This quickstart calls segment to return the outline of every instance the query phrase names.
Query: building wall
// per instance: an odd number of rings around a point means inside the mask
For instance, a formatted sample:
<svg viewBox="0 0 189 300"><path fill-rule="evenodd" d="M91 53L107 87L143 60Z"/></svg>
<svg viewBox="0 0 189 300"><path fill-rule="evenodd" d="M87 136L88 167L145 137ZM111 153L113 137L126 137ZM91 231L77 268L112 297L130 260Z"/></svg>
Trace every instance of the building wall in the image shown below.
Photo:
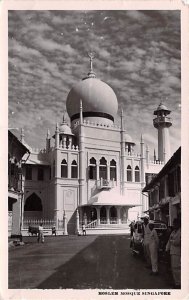
<svg viewBox="0 0 189 300"><path fill-rule="evenodd" d="M25 192L25 202L29 195L35 192L41 199L43 207L42 218L55 218L55 211L56 209L58 219L63 219L63 214L65 210L68 223L72 226L74 213L79 203L79 170L80 166L79 155L79 150L75 148L64 149L62 142L60 145L56 148L51 147L50 152L40 153L41 156L37 155L32 156L34 160L38 161L42 158L47 165L43 164L44 174L44 180L40 182L37 178L37 171L38 163L32 166L33 170L33 177L31 181L25 180L24 186ZM88 203L91 197L101 191L98 187L98 181L100 180L99 171L97 171L97 179L93 180L89 179L89 169L90 159L94 157L97 164L97 170L99 169L99 163L101 158L104 157L107 162L107 179L110 179L110 162L115 159L116 163L116 172L117 180L110 183L120 192L121 188L120 185L121 159L120 154L121 140L120 129L114 127L110 128L86 125L84 127L84 153L85 153L83 162L84 170L84 191L81 204L83 205ZM125 165L124 176L125 196L129 203L131 202L137 206L129 210L129 220L136 219L142 212L142 197L141 193L142 185L141 180L142 176L142 172L148 171L149 172L157 173L162 166L158 164L154 164L150 162L146 163L146 159L144 159L144 168L142 167L140 155L132 154L126 151L125 156ZM78 178L71 178L71 165L74 159L76 161L78 168ZM67 178L61 178L61 163L64 159L67 163ZM132 169L132 177L131 181L127 181L127 166L130 165ZM78 126L73 131L75 132L76 136L74 143L79 144L78 138L79 134ZM139 182L135 182L135 168L139 167ZM31 217L38 214L34 212L30 214ZM53 172L53 162L55 162L55 169ZM24 216L29 215L28 213Z"/></svg>
<svg viewBox="0 0 189 300"><path fill-rule="evenodd" d="M156 180L156 176L152 182L153 183L149 183L150 187L145 187L145 189L148 189L149 201L149 209L151 218L156 219L160 219L167 222L167 223L172 226L174 218L180 217L181 209L181 176L180 171L181 169L179 153L180 149L179 148L162 170L159 174Z"/></svg>

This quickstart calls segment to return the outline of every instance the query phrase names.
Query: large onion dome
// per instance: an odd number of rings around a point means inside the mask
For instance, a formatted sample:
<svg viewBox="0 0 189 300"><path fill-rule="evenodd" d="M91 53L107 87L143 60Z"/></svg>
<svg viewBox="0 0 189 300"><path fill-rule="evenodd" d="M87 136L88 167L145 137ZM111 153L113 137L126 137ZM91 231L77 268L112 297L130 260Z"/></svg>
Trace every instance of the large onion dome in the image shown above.
<svg viewBox="0 0 189 300"><path fill-rule="evenodd" d="M93 71L92 66L92 59L90 56L91 60L91 69L86 78L85 78L73 86L68 95L66 105L68 114L72 122L74 122L79 119L80 105L80 100L82 100L83 118L90 121L97 122L105 124L112 124L117 113L118 105L117 98L112 88L107 84L99 79L97 79Z"/></svg>

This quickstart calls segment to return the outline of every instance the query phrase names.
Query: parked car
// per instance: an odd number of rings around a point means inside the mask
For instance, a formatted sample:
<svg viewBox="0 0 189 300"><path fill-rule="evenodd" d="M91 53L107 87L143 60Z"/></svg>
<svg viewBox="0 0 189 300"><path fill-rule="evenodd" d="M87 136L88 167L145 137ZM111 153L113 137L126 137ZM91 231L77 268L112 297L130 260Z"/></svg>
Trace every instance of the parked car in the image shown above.
<svg viewBox="0 0 189 300"><path fill-rule="evenodd" d="M138 254L143 255L144 253L143 239L144 237L144 228L143 221L137 221L134 226L134 230L133 233L131 240L130 247L132 251L133 255ZM164 252L167 240L167 226L165 222L158 220L151 220L148 222L154 224L154 228L156 229L159 239L159 252Z"/></svg>

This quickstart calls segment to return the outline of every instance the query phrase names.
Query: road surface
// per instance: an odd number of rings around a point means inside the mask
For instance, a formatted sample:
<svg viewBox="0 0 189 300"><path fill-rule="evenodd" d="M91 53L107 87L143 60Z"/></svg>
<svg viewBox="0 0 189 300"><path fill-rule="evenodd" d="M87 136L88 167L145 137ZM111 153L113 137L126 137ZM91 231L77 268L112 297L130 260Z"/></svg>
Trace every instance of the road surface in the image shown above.
<svg viewBox="0 0 189 300"><path fill-rule="evenodd" d="M167 265L160 264L159 269L160 273L158 277L150 275L150 270L145 268L145 262L139 257L134 257L131 253L129 246L131 238L127 235L121 235L119 236L114 235L110 236L68 236L46 237L44 244L38 244L35 237L24 237L25 245L9 249L9 289L32 289L36 288L41 289L64 289L68 288L77 289L171 289L172 281Z"/></svg>

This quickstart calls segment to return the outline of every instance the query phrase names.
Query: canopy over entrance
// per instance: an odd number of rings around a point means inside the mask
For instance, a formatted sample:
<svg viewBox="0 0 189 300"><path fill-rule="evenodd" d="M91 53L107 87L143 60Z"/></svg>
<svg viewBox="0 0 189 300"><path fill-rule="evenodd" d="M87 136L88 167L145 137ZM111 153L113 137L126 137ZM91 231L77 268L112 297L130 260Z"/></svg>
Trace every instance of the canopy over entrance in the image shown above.
<svg viewBox="0 0 189 300"><path fill-rule="evenodd" d="M128 208L134 207L136 206L140 206L140 204L136 204L132 203L131 199L130 199L126 196L124 196L113 190L108 190L110 191L101 191L89 199L89 203L85 205L104 206L124 206Z"/></svg>

